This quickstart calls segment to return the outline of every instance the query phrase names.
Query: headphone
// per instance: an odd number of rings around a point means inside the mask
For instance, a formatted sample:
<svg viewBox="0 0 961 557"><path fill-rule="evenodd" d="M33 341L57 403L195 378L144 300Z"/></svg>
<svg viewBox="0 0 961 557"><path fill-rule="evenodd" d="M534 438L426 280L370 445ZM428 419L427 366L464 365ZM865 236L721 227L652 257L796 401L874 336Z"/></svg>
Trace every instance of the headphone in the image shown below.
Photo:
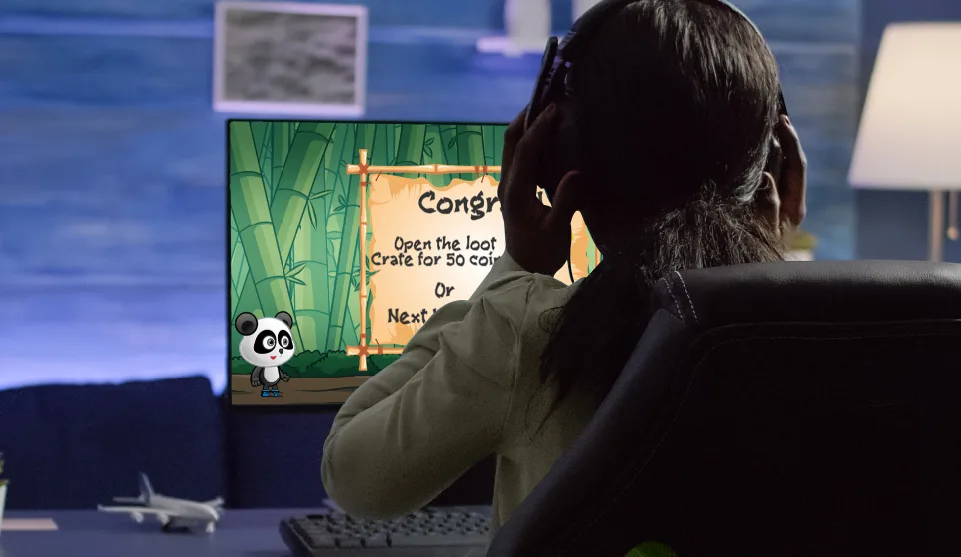
<svg viewBox="0 0 961 557"><path fill-rule="evenodd" d="M541 67L531 99L526 110L523 129L528 130L537 117L548 105L571 98L573 94L570 78L572 66L585 46L605 22L637 0L603 0L588 10L576 20L568 34L560 41L554 36L549 39L543 56ZM565 111L555 135L555 148L558 154L557 158L564 161L567 168L581 169L581 150L578 141L581 135L576 111ZM779 141L774 136L770 153L765 168L777 178L779 174L783 156ZM751 25L759 36L763 36L755 24L739 9L726 0L708 0L726 8ZM558 168L553 170L557 175L548 177L547 183L555 185L567 170ZM787 115L782 89L778 85L779 114ZM544 188L549 202L553 193L552 189ZM573 277L569 260L568 265L572 281Z"/></svg>

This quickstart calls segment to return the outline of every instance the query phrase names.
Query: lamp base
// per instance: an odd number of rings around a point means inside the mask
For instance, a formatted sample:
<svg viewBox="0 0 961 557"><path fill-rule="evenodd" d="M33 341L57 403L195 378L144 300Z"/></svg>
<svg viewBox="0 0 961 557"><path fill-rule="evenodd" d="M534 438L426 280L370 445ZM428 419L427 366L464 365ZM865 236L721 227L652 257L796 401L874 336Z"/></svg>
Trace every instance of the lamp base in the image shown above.
<svg viewBox="0 0 961 557"><path fill-rule="evenodd" d="M929 261L934 262L941 262L943 258L944 216L944 200L945 192L941 190L931 190L929 197L929 224L930 228L929 233Z"/></svg>
<svg viewBox="0 0 961 557"><path fill-rule="evenodd" d="M3 518L5 505L5 501L7 488L7 484L2 484L4 485L0 485L0 530L2 530Z"/></svg>

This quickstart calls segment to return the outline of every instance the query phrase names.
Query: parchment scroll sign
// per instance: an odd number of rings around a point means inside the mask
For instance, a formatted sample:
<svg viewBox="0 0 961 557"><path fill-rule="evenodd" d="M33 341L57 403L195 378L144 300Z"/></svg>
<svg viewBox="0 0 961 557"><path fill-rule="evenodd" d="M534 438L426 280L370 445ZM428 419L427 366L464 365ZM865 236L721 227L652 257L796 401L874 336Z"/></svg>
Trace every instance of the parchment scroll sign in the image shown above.
<svg viewBox="0 0 961 557"><path fill-rule="evenodd" d="M504 251L504 229L494 174L500 174L500 166L417 165L413 166L367 166L367 150L359 150L359 164L347 166L346 174L360 174L360 296L359 345L347 347L347 354L360 356L359 371L367 371L367 356L375 354L401 354L405 345L436 309L449 302L468 298L489 272L491 267ZM574 280L585 276L599 262L600 256L590 239L579 212L572 222L571 268ZM438 188L423 177L407 178L393 174L442 175L449 174L471 174L479 176L472 181L454 178L446 187ZM561 281L570 284L570 274L566 266L554 276Z"/></svg>

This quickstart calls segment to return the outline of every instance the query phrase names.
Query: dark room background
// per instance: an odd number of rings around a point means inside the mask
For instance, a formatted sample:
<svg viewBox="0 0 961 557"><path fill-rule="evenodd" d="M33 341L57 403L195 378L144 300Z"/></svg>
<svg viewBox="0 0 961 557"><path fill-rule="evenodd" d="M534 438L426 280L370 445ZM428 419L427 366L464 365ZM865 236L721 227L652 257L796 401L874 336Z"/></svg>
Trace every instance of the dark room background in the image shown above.
<svg viewBox="0 0 961 557"><path fill-rule="evenodd" d="M132 472L147 466L159 487L188 496L226 495L237 506L311 506L321 499L320 450L334 412L221 415L220 396L225 386L226 326L225 121L230 116L211 111L212 0L3 0L0 5L0 342L0 409L0 451L9 451L9 474L53 475L79 461L115 463L89 480L91 489L68 496L37 487L28 496L11 489L9 504L15 507L85 506L135 486ZM884 26L899 20L961 20L961 3L949 0L743 0L737 3L762 27L780 61L787 100L811 166L808 229L819 239L818 259L926 259L927 250L927 197L918 193L852 191L845 181L864 93ZM509 59L475 53L474 42L482 36L503 32L503 3L497 0L371 0L368 119L480 122L509 121L526 102L539 61L537 56ZM169 409L193 405L209 405L205 446L148 462L150 440L135 431L165 431L158 417L131 404L118 410L129 427L122 455L88 447L76 454L77 436L88 434L34 391L53 384L113 384L135 380L153 380L200 376L210 396L153 390L147 382L138 396ZM454 488L449 497L475 499L489 492L489 466ZM73 411L106 416L99 391L85 390L68 402ZM554 2L554 29L570 25L569 2ZM946 243L945 259L961 262L961 245ZM267 471L270 485L252 480Z"/></svg>

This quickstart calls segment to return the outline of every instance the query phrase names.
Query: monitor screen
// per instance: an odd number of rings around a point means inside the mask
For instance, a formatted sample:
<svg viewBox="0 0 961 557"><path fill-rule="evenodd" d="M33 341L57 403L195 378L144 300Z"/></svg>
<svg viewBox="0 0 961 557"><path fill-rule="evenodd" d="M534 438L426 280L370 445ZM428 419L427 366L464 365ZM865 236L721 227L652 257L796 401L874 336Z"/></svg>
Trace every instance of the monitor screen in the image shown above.
<svg viewBox="0 0 961 557"><path fill-rule="evenodd" d="M506 124L491 124L233 120L228 122L229 298L228 309L230 394L233 405L337 405L364 381L398 358L405 344L438 307L451 301L469 297L504 250L504 232L497 191ZM557 279L567 283L587 275L601 259L579 215L574 216L570 265L557 272Z"/></svg>

